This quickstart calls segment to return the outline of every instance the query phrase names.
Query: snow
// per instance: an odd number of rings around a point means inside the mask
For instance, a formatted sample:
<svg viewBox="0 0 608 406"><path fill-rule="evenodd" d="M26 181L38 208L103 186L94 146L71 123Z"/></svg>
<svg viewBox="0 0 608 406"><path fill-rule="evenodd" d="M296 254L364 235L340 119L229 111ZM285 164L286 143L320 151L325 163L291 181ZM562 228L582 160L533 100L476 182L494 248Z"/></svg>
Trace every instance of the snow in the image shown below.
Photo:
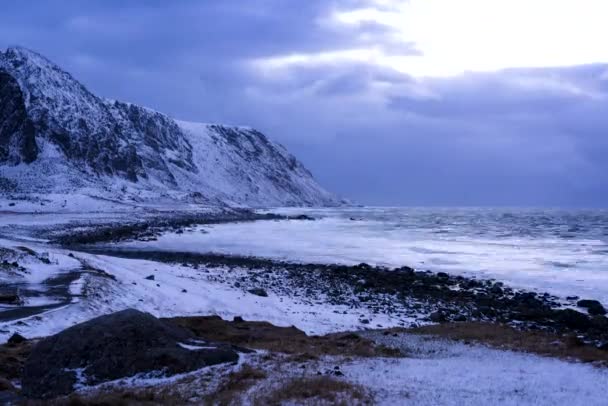
<svg viewBox="0 0 608 406"><path fill-rule="evenodd" d="M192 146L193 159L203 177L197 174L182 172L183 183L202 183L204 190L217 194L220 199L231 204L247 204L253 206L305 205L334 205L338 202L335 197L321 188L306 169L282 147L266 138L263 134L246 127L234 127L177 121Z"/></svg>
<svg viewBox="0 0 608 406"><path fill-rule="evenodd" d="M0 238L0 247L13 250L21 255L17 257L19 265L25 268L25 271L19 272L18 276L11 276L10 280L13 282L18 282L37 285L48 279L50 277L65 273L80 267L80 262L68 256L69 253L62 250L47 249L49 248L36 244L27 246L27 248L33 247L36 252L37 256L27 255L19 250L23 244L19 241L13 241ZM48 264L42 259L48 259ZM3 277L0 273L0 281ZM7 282L8 278L3 280Z"/></svg>
<svg viewBox="0 0 608 406"><path fill-rule="evenodd" d="M223 377L247 364L264 371L268 377L257 382L236 400L238 404L250 405L255 403L251 400L265 393L270 393L284 383L296 378L312 378L324 373L337 379L362 386L371 396L375 405L449 406L465 405L476 406L495 405L508 406L541 406L548 405L605 406L605 388L608 383L608 370L585 364L569 362L527 354L492 349L478 345L467 345L431 337L401 334L397 337L390 337L390 345L408 352L404 358L368 358L333 356L324 356L309 362L292 362L280 356L270 359L262 353L241 355L238 365L222 365L165 378L160 374L143 374L89 388L82 388L83 392L94 393L97 389L155 387L161 392L169 388L182 394L208 393L221 384ZM336 365L343 375L339 377L333 375Z"/></svg>
<svg viewBox="0 0 608 406"><path fill-rule="evenodd" d="M178 341L178 345L183 348L189 350L193 351L206 350L213 350L218 348L215 346L203 346L187 344L179 342Z"/></svg>
<svg viewBox="0 0 608 406"><path fill-rule="evenodd" d="M106 256L80 253L74 253L75 258L68 257L69 252L61 249L47 249L53 259L61 259L61 266L40 267L41 271L37 276L27 276L37 281L50 277L55 272L68 271L66 259L72 260L71 265L80 266L81 262L114 276L117 280L86 274L72 287L93 292L66 307L21 320L0 324L0 342L7 340L14 330L27 337L45 336L56 333L72 325L97 316L128 308L134 308L162 317L197 315L218 315L225 319L240 316L247 320L264 320L280 326L295 326L310 334L321 334L358 328L362 317L384 326L397 326L402 320L396 317L363 311L352 312L345 306L331 305L310 306L295 298L272 295L259 297L225 283L216 282L218 276L224 276L228 271L221 268L195 270L187 267L141 260L124 259ZM232 270L233 280L248 271ZM148 275L154 275L154 280L145 280Z"/></svg>
<svg viewBox="0 0 608 406"><path fill-rule="evenodd" d="M383 405L403 404L405 398L408 405L573 405L606 405L605 389L608 384L608 370L578 363L573 363L521 353L491 349L476 345L469 345L428 337L405 334L393 339L391 344L407 351L405 358L389 359L360 359L341 364L341 370L349 380L366 386L374 392L376 404Z"/></svg>

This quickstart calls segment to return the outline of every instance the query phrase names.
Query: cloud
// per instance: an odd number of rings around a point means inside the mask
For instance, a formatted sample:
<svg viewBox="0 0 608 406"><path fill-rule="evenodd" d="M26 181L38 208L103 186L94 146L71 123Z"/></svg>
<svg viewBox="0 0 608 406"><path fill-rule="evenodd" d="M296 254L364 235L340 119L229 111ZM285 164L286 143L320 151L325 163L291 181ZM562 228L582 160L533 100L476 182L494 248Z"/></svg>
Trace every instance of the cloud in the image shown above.
<svg viewBox="0 0 608 406"><path fill-rule="evenodd" d="M400 63L409 63L426 51L399 32L395 12L401 12L400 2L363 0L312 0L297 3L278 0L190 1L84 1L69 0L59 3L17 4L0 15L0 46L19 44L36 49L63 66L99 95L143 104L185 120L253 125L292 150L327 188L364 203L424 205L608 205L608 136L608 83L608 66L600 64L560 68L513 69L436 78L412 76ZM379 10L385 17L374 19L358 10ZM350 16L351 22L336 21L336 15Z"/></svg>

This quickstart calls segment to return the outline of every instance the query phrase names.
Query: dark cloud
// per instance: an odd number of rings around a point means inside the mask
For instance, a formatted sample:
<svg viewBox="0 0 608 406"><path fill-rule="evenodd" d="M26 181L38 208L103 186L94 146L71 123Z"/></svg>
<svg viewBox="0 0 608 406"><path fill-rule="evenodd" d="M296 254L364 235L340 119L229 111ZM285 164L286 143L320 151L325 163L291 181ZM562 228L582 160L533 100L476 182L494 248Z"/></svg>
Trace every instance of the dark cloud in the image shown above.
<svg viewBox="0 0 608 406"><path fill-rule="evenodd" d="M262 73L252 67L251 60L299 54L311 54L369 47L398 55L418 53L415 44L398 40L387 26L368 23L350 26L328 25L327 16L334 10L368 5L366 0L310 0L299 2L278 0L170 1L86 1L66 0L61 2L15 3L0 14L0 47L17 44L36 49L67 69L98 94L146 105L181 119L253 125L293 150L327 188L362 202L375 204L608 206L608 101L608 66L594 65L557 69L517 69L440 79L416 79L372 61L356 62L341 60L302 64Z"/></svg>

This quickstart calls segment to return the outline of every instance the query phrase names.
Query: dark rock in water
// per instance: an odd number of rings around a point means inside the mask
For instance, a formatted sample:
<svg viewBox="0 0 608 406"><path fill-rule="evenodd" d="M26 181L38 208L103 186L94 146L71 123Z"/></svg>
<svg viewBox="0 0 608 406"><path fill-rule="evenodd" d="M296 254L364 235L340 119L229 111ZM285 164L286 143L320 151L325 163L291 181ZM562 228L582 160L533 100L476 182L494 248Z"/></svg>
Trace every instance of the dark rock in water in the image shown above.
<svg viewBox="0 0 608 406"><path fill-rule="evenodd" d="M580 298L577 296L567 296L566 299L570 301L577 300Z"/></svg>
<svg viewBox="0 0 608 406"><path fill-rule="evenodd" d="M143 279L150 280L155 280L155 276L154 275L150 275L146 277Z"/></svg>
<svg viewBox="0 0 608 406"><path fill-rule="evenodd" d="M580 299L577 303L577 306L581 307L586 308L594 306L601 305L599 301L595 300L585 299L581 300Z"/></svg>
<svg viewBox="0 0 608 406"><path fill-rule="evenodd" d="M266 291L264 289L260 288L256 288L248 290L249 293L262 297L267 297L268 295Z"/></svg>
<svg viewBox="0 0 608 406"><path fill-rule="evenodd" d="M289 219L298 220L304 220L313 221L316 219L307 215L301 214L303 215L300 215L289 217Z"/></svg>
<svg viewBox="0 0 608 406"><path fill-rule="evenodd" d="M590 315L604 315L608 312L606 310L600 302L596 300L591 300L585 299L587 300L580 300L577 302L577 306L587 309Z"/></svg>
<svg viewBox="0 0 608 406"><path fill-rule="evenodd" d="M8 340L7 343L13 345L21 344L22 343L26 341L27 341L27 339L18 333L14 333Z"/></svg>
<svg viewBox="0 0 608 406"><path fill-rule="evenodd" d="M437 277L442 278L449 278L449 275L447 273L443 272L438 272L437 275Z"/></svg>
<svg viewBox="0 0 608 406"><path fill-rule="evenodd" d="M67 329L56 335L46 338L35 345L25 364L22 377L22 392L26 397L41 398L51 398L71 393L75 384L92 385L138 374L152 372L169 375L195 370L206 366L229 362L237 362L239 355L230 345L202 343L188 330L158 319L149 314L130 309L94 319Z"/></svg>

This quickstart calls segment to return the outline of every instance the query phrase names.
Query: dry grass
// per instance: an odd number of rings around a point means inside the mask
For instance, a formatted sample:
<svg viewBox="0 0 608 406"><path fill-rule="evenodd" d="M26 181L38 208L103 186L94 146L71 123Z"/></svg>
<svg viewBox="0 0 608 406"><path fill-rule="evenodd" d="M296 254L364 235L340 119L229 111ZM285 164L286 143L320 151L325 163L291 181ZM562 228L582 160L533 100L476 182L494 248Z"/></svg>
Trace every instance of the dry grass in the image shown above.
<svg viewBox="0 0 608 406"><path fill-rule="evenodd" d="M255 368L248 364L245 364L237 371L230 373L220 385L218 389L204 399L204 404L209 405L217 405L221 406L228 405L234 405L239 404L239 400L241 395L258 381L266 378L266 373L259 369Z"/></svg>
<svg viewBox="0 0 608 406"><path fill-rule="evenodd" d="M299 356L304 356L314 359L321 356L330 355L369 357L383 356L388 357L395 357L400 355L398 351L382 346L377 346L373 342L353 333L342 333L323 336L308 336L302 331L294 327L278 327L266 322L257 322L249 321L233 322L225 321L218 317L213 316L209 317L184 317L167 319L171 322L189 329L199 336L212 341L228 342L235 345Z"/></svg>
<svg viewBox="0 0 608 406"><path fill-rule="evenodd" d="M20 379L25 361L29 355L35 341L31 340L15 345L8 344L0 345L0 379L11 380Z"/></svg>
<svg viewBox="0 0 608 406"><path fill-rule="evenodd" d="M522 331L506 325L487 323L467 322L469 323L449 323L427 326L405 330L410 333L433 335L450 339L484 344L496 348L528 352L540 355L585 362L594 362L600 365L608 366L608 351L584 344L574 336L563 336L541 331Z"/></svg>
<svg viewBox="0 0 608 406"><path fill-rule="evenodd" d="M280 405L286 402L296 402L297 404L320 405L324 404L339 405L367 405L372 404L372 400L369 394L360 386L352 384L342 380L327 376L319 376L317 377L301 377L293 378L282 383L267 394L260 394L255 398L253 403L257 406L263 406Z"/></svg>

